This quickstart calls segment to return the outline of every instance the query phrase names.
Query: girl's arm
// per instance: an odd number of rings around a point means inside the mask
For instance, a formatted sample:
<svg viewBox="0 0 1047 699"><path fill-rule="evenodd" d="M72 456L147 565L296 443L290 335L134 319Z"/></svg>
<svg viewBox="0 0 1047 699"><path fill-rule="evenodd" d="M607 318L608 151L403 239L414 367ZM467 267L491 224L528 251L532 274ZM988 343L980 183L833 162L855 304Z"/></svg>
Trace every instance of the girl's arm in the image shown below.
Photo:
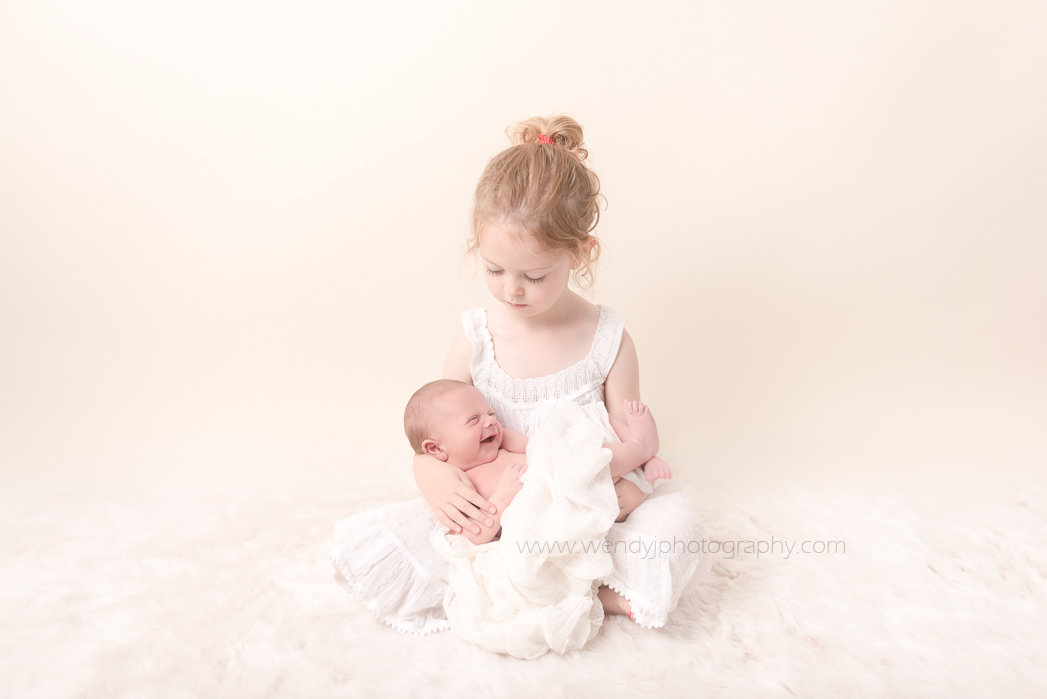
<svg viewBox="0 0 1047 699"><path fill-rule="evenodd" d="M493 514L498 510L477 492L465 472L451 465L424 454L416 454L413 463L413 471L416 483L426 501L440 522L455 534L467 530L479 535L483 527L494 526L494 520L483 511Z"/></svg>
<svg viewBox="0 0 1047 699"><path fill-rule="evenodd" d="M472 346L470 341L463 330L455 339L448 353L444 366L442 378L458 380L468 384L472 385L472 380L470 366L472 355Z"/></svg>
<svg viewBox="0 0 1047 699"><path fill-rule="evenodd" d="M413 466L415 480L425 499L441 523L455 533L461 533L467 529L475 534L479 534L483 528L493 526L494 520L485 513L495 514L498 510L494 505L478 493L466 474L458 468L434 459L430 461L422 459L422 455L416 455ZM444 365L443 378L459 380L472 385L470 362L472 354L471 343L463 331L455 338Z"/></svg>
<svg viewBox="0 0 1047 699"><path fill-rule="evenodd" d="M628 332L624 330L617 357L609 372L604 385L604 401L610 417L619 423L625 424L625 415L623 404L624 400L641 400L639 381L639 368L638 359L634 343Z"/></svg>
<svg viewBox="0 0 1047 699"><path fill-rule="evenodd" d="M634 344L628 332L624 330L618 354L604 383L604 402L613 426L623 442L626 435L624 401L629 400L640 400L638 359ZM646 459L642 451L632 448L628 443L604 445L611 448L614 457L610 465L612 477L618 477L642 464Z"/></svg>

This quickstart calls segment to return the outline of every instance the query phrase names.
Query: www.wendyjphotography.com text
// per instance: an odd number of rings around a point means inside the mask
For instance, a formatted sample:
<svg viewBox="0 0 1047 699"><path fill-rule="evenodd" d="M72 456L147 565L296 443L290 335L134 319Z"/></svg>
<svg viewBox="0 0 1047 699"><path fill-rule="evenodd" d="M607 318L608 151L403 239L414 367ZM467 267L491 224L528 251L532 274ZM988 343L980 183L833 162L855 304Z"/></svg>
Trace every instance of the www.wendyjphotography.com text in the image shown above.
<svg viewBox="0 0 1047 699"><path fill-rule="evenodd" d="M681 552L717 554L729 559L739 555L759 557L770 555L788 559L794 555L846 555L846 542L830 540L791 540L772 537L770 539L750 540L709 540L658 539L619 541L598 540L594 541L540 541L534 540L517 542L518 553L540 553L557 554L606 552L611 553L637 553L643 558L653 558Z"/></svg>

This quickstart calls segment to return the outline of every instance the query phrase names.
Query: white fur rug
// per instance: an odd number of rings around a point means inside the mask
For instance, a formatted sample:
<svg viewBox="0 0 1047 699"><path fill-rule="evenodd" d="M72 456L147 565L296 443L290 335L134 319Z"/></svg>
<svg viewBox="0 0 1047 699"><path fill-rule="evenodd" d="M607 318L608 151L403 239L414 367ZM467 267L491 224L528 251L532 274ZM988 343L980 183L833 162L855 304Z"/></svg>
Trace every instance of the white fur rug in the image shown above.
<svg viewBox="0 0 1047 699"><path fill-rule="evenodd" d="M0 497L0 695L15 697L131 697L526 696L618 696L629 694L772 696L1047 696L1047 678L1040 667L1047 648L1047 493L1043 486L986 491L878 490L850 487L767 490L717 488L697 495L712 543L712 570L663 631L645 631L624 618L610 619L587 649L520 662L475 648L447 633L422 638L402 635L376 622L358 601L335 582L327 553L335 520L371 505L412 496L411 486L400 481L353 485L354 492L249 490L175 493L142 488L80 490L9 486ZM844 541L846 552L814 554L728 550L730 541L770 547L776 542Z"/></svg>

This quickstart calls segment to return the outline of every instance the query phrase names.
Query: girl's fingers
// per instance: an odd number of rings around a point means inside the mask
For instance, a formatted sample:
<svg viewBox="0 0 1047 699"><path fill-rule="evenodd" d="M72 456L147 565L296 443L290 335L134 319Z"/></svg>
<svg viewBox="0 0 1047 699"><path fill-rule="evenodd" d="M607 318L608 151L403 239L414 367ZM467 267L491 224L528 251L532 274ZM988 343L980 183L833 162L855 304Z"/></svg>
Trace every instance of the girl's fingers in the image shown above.
<svg viewBox="0 0 1047 699"><path fill-rule="evenodd" d="M457 524L442 510L436 510L434 513L440 523L448 529L452 533L456 534L462 532L461 527Z"/></svg>
<svg viewBox="0 0 1047 699"><path fill-rule="evenodd" d="M480 509L493 514L497 509L486 499L470 487L461 489L458 494L476 508L478 508L475 513L469 512L470 515L476 517L480 514Z"/></svg>
<svg viewBox="0 0 1047 699"><path fill-rule="evenodd" d="M481 514L480 510L466 499L464 496L459 496L453 500L451 504L455 507L467 518L478 518Z"/></svg>
<svg viewBox="0 0 1047 699"><path fill-rule="evenodd" d="M468 477L463 471L457 471L460 482L456 494L465 499L477 507L485 510L493 514L497 511L487 500L476 491Z"/></svg>
<svg viewBox="0 0 1047 699"><path fill-rule="evenodd" d="M462 519L455 518L463 527L468 527L475 533L479 533L481 524L488 526L492 525L493 521L476 507L463 498L459 498L453 505L457 507L460 512Z"/></svg>
<svg viewBox="0 0 1047 699"><path fill-rule="evenodd" d="M478 525L459 509L458 510L453 504L445 511L447 516L451 519L456 527L455 533L460 533L467 528L475 533L479 533L480 529Z"/></svg>

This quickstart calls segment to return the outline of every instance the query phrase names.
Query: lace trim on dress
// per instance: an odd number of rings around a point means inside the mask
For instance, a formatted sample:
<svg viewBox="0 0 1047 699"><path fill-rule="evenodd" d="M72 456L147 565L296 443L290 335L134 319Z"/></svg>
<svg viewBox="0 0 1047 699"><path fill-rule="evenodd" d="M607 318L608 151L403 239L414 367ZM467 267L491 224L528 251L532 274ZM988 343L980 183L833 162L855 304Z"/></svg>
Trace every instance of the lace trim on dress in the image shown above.
<svg viewBox="0 0 1047 699"><path fill-rule="evenodd" d="M636 597L619 582L613 579L603 580L602 583L628 601L630 605L630 618L641 627L647 629L655 629L663 627L665 623L664 619L660 624L656 615L645 607L640 606L639 601L633 598Z"/></svg>
<svg viewBox="0 0 1047 699"><path fill-rule="evenodd" d="M409 501L394 503L340 520L335 527L335 543L329 555L337 573L337 580L355 593L378 619L400 632L424 635L450 628L442 604L446 586L446 563L432 548L428 540L429 532L438 525L422 498Z"/></svg>
<svg viewBox="0 0 1047 699"><path fill-rule="evenodd" d="M487 325L486 309L469 310L463 314L463 321L473 346L471 369L475 383L482 383L507 403L519 405L535 404L554 399L574 399L597 386L602 385L617 355L625 320L609 307L601 306L593 342L587 355L573 365L547 376L522 379L515 379L508 375L495 359L493 339Z"/></svg>

